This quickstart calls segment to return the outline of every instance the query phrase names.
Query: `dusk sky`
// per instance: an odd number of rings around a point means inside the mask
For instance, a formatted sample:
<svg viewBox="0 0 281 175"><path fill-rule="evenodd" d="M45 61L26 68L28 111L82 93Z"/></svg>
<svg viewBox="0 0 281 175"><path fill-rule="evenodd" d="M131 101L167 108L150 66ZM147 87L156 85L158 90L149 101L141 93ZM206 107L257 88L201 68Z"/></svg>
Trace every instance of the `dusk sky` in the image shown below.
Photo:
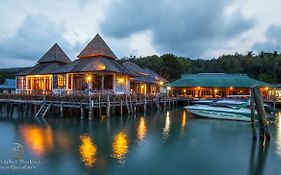
<svg viewBox="0 0 281 175"><path fill-rule="evenodd" d="M281 51L281 25L280 14L281 0L179 0L175 1L169 0L75 0L49 0L45 1L35 0L2 0L0 7L0 53L1 67L11 67L32 66L56 41L73 61L78 54L95 35L99 33L119 58L132 55L139 56L146 56L156 54L172 53L176 55L195 59L197 58L208 59L225 54L238 52L245 53L250 50L256 53L263 51Z"/></svg>

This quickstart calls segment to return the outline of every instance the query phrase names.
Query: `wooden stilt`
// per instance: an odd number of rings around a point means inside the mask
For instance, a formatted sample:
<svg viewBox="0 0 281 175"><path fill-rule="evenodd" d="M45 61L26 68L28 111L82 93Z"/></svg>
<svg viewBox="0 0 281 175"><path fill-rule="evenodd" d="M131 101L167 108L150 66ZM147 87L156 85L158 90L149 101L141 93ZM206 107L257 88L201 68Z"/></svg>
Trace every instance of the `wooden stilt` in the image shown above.
<svg viewBox="0 0 281 175"><path fill-rule="evenodd" d="M256 134L255 119L255 113L254 98L254 89L251 89L251 97L250 101L251 117L251 121L252 131L253 139L256 140L257 138Z"/></svg>
<svg viewBox="0 0 281 175"><path fill-rule="evenodd" d="M92 99L89 103L89 114L88 119L91 120L92 120L93 116L93 104L91 103L93 103Z"/></svg>
<svg viewBox="0 0 281 175"><path fill-rule="evenodd" d="M13 116L14 106L12 102L11 105L10 117L13 118Z"/></svg>
<svg viewBox="0 0 281 175"><path fill-rule="evenodd" d="M120 115L123 115L123 102L121 98L120 103Z"/></svg>
<svg viewBox="0 0 281 175"><path fill-rule="evenodd" d="M268 141L269 139L270 141L270 135L267 124L266 113L264 107L263 99L262 98L260 94L259 88L260 87L256 86L254 88L254 94L256 106L259 117L260 137L261 140L264 140L264 135Z"/></svg>
<svg viewBox="0 0 281 175"><path fill-rule="evenodd" d="M84 118L84 109L82 105L81 104L80 112L81 116L80 119L83 120Z"/></svg>
<svg viewBox="0 0 281 175"><path fill-rule="evenodd" d="M106 114L109 118L110 114L110 103L109 94L107 97L106 113Z"/></svg>
<svg viewBox="0 0 281 175"><path fill-rule="evenodd" d="M144 99L144 110L146 113L147 109L147 105L146 96Z"/></svg>
<svg viewBox="0 0 281 175"><path fill-rule="evenodd" d="M101 98L99 93L98 100L99 112L99 116L103 115L102 114L101 105Z"/></svg>
<svg viewBox="0 0 281 175"><path fill-rule="evenodd" d="M63 102L61 102L60 107L60 117L62 118L64 114Z"/></svg>

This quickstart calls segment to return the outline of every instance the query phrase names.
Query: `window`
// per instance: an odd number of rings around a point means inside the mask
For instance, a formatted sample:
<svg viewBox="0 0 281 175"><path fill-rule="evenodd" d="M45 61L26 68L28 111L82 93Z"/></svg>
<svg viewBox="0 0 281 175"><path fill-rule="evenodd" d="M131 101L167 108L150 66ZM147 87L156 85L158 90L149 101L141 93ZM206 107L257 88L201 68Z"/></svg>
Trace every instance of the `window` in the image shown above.
<svg viewBox="0 0 281 175"><path fill-rule="evenodd" d="M26 82L24 81L26 81L25 77L18 77L17 80L17 89L25 89Z"/></svg>
<svg viewBox="0 0 281 175"><path fill-rule="evenodd" d="M57 80L58 85L58 89L64 89L65 87L65 75L58 75L57 78L58 82Z"/></svg>

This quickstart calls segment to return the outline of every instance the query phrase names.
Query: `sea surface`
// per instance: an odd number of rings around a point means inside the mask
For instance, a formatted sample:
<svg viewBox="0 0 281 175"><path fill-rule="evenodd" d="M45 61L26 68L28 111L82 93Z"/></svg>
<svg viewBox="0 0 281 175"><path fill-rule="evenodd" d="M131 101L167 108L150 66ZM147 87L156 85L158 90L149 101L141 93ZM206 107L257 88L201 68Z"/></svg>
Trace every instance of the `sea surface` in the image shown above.
<svg viewBox="0 0 281 175"><path fill-rule="evenodd" d="M89 174L100 175L185 175L189 174L194 175L276 175L281 174L281 114L276 122L270 125L271 141L267 143L252 140L251 124L246 122L205 119L198 118L190 116L183 108L179 108L163 111L151 111L130 116L97 117L92 121L80 120L78 116L67 116L62 119L50 117L43 119L35 119L31 117L9 119L5 115L0 117L0 175L16 174L25 175L39 174L44 175L85 175Z"/></svg>

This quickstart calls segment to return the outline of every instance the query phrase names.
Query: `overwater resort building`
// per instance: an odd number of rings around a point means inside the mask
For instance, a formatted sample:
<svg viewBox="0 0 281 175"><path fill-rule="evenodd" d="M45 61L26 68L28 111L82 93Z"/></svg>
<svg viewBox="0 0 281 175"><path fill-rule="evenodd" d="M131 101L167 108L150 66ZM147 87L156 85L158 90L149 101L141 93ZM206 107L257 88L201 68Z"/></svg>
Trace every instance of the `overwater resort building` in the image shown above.
<svg viewBox="0 0 281 175"><path fill-rule="evenodd" d="M261 81L256 80L252 78L245 74L236 74L214 73L200 73L198 74L182 74L181 78L168 84L171 94L196 98L219 98L223 97L241 95L241 96L250 94L250 87L255 85L259 86L262 94L266 94L272 85Z"/></svg>
<svg viewBox="0 0 281 175"><path fill-rule="evenodd" d="M147 68L143 69L136 64L128 61L124 62L121 64L130 71L137 75L136 77L131 78L131 84L130 82L131 92L133 93L140 94L144 94L148 93L150 94L154 94L158 92L165 92L165 90L163 87L163 85L167 83L167 80L163 78L151 70Z"/></svg>
<svg viewBox="0 0 281 175"><path fill-rule="evenodd" d="M36 65L16 75L16 89L17 93L32 94L80 94L96 93L129 94L133 92L138 94L161 93L166 82L167 81L152 71L147 69L143 69L133 63L127 62L122 64L117 61L117 56L112 51L98 33L81 52L76 60L72 61L70 59L60 47L57 43L52 47L38 60Z"/></svg>

